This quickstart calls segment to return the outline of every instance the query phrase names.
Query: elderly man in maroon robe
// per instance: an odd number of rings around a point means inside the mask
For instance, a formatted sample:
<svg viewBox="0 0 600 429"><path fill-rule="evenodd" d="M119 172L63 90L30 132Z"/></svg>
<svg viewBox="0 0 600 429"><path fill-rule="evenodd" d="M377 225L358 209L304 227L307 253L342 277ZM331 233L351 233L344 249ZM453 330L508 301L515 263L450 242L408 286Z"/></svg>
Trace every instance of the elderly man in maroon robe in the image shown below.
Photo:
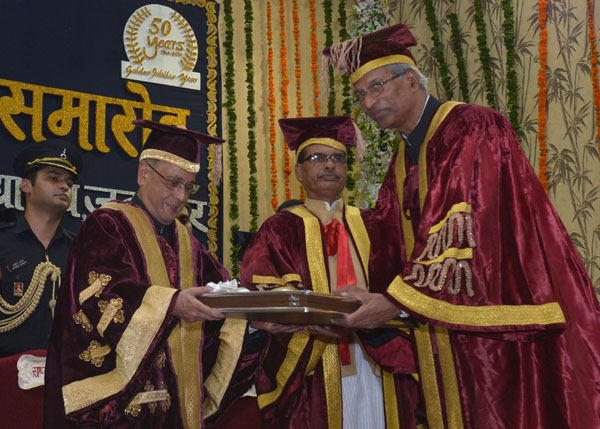
<svg viewBox="0 0 600 429"><path fill-rule="evenodd" d="M221 329L205 329L206 321L221 319L223 314L202 304L197 297L211 289L202 285L229 279L226 270L176 218L191 193L199 188L194 181L200 166L200 145L223 143L222 139L177 127L145 120L133 122L151 131L141 153L137 177L139 189L131 202L112 201L91 213L83 224L72 247L64 284L60 290L46 368L45 426L49 428L80 427L201 428L205 417L217 410L241 355L246 322L226 320ZM216 350L215 374L203 367L203 352L209 345ZM249 387L237 382L238 395Z"/></svg>
<svg viewBox="0 0 600 429"><path fill-rule="evenodd" d="M324 53L337 68L347 71L354 86L354 95L364 110L380 127L397 130L402 136L380 192L370 233L372 242L371 281L389 285L382 294L347 291L364 302L362 307L344 319L342 326L372 328L404 311L425 322L412 332L429 428L600 428L600 308L586 269L525 155L509 122L501 114L486 107L447 101L442 103L427 93L424 79L409 49L417 43L405 24L398 24L326 49Z"/></svg>
<svg viewBox="0 0 600 429"><path fill-rule="evenodd" d="M356 334L323 327L309 327L307 332L303 327L267 324L259 326L272 332L271 341L256 382L259 407L267 420L281 419L290 428L355 428L416 427L416 405L418 398L416 383L411 374L415 369L410 342L396 330L377 330ZM279 122L289 147L297 152L296 176L304 188L308 197L303 205L279 212L265 221L247 249L242 268L242 285L255 289L271 290L281 288L309 290L328 294L340 287L352 285L366 291L370 286L367 270L370 250L370 241L359 209L345 204L341 199L347 176L346 148L354 145L361 135L349 116L283 119ZM378 366L370 355L394 349L394 366L382 359L384 365Z"/></svg>

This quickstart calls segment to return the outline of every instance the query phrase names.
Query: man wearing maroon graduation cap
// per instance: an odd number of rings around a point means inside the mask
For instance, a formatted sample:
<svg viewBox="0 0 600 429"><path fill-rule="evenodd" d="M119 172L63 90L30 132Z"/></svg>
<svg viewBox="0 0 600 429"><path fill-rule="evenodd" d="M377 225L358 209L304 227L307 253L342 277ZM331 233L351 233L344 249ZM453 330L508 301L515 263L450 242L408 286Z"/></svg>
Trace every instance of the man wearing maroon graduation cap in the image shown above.
<svg viewBox="0 0 600 429"><path fill-rule="evenodd" d="M600 428L600 309L586 269L521 148L510 123L499 113L486 107L449 101L442 103L426 93L426 79L419 72L409 48L417 43L405 24L400 24L328 48L323 52L335 67L347 71L354 85L354 94L365 112L383 128L396 129L402 136L382 186L370 230L372 245L371 282L385 287L378 293L348 292L363 301L363 306L345 319L343 326L368 328L378 326L403 310L425 322L413 334L429 428Z"/></svg>
<svg viewBox="0 0 600 429"><path fill-rule="evenodd" d="M204 321L221 319L223 314L202 304L197 298L211 289L202 285L228 279L228 273L176 218L191 193L199 188L194 182L200 166L200 145L221 144L223 140L212 136L143 119L134 123L151 131L141 153L137 177L139 189L131 202L112 201L91 213L83 224L72 247L64 284L60 290L46 368L45 426L50 428L77 427L119 427L202 428L205 415L216 411L239 359L246 322L227 320L221 329L223 350L217 357L218 374L203 378L202 351L213 339L205 337ZM207 407L203 416L203 401ZM238 389L248 388L240 383Z"/></svg>
<svg viewBox="0 0 600 429"><path fill-rule="evenodd" d="M265 221L247 249L242 267L242 285L252 289L271 290L281 288L308 290L329 294L341 287L352 285L366 291L369 287L368 266L370 243L359 209L345 204L341 199L347 176L346 148L354 146L362 137L349 116L285 119L278 121L289 147L298 154L294 173L309 197L303 205L279 212ZM307 332L303 327L268 324L259 326L273 334L256 383L259 407L267 419L281 419L289 428L354 428L415 427L415 404L418 400L416 384L410 373L415 372L410 341L404 338L404 346L395 349L408 354L403 374L395 375L375 364L365 351L373 341L381 341L383 337L396 337L400 334L395 330L380 332L364 340L355 334L322 327L309 327Z"/></svg>

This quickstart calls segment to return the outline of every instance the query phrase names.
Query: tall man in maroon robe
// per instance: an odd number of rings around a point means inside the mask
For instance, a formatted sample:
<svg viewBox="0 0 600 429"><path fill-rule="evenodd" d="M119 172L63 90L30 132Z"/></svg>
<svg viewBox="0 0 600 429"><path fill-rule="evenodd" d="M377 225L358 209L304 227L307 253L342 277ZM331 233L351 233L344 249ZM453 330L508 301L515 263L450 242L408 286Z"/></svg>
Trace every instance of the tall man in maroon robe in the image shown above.
<svg viewBox="0 0 600 429"><path fill-rule="evenodd" d="M274 333L256 383L259 406L267 420L281 419L288 428L355 428L416 427L415 409L418 398L416 383L411 374L415 369L410 342L395 330L355 334L319 327L309 327L308 331L295 326L266 324L260 326ZM370 242L359 209L345 204L341 198L347 180L346 147L355 145L355 139L361 136L349 116L285 119L279 121L288 145L297 152L296 176L309 196L304 204L282 211L267 219L256 234L246 252L242 268L242 285L254 289L287 288L309 290L328 294L340 287L352 285L366 291L370 284L367 271L370 249ZM396 365L392 368L378 366L365 350L377 353L374 344L384 343L403 355L404 367Z"/></svg>
<svg viewBox="0 0 600 429"><path fill-rule="evenodd" d="M402 136L380 192L371 231L372 251L371 281L389 284L384 294L347 292L363 301L363 306L341 324L356 328L373 328L396 316L402 310L425 322L413 334L429 428L600 428L600 310L589 276L565 229L526 157L509 122L500 113L482 106L452 102L441 103L426 93L426 80L418 70L409 48L417 43L405 25L400 24L328 48L323 52L337 68L347 71L354 85L354 94L364 110L380 127L397 130Z"/></svg>
<svg viewBox="0 0 600 429"><path fill-rule="evenodd" d="M205 337L204 322L223 318L222 314L202 304L197 298L211 289L202 285L228 279L228 273L176 218L191 193L199 188L194 182L200 166L200 145L223 143L221 139L185 129L145 120L133 122L151 131L141 153L137 177L139 189L131 202L111 202L91 213L83 224L71 250L65 281L58 298L55 321L47 358L45 426L49 428L80 427L202 428L205 415L216 412L239 358L245 331L245 322L228 320L223 323L220 343ZM209 342L224 353L217 354L218 373L203 377L202 352Z"/></svg>

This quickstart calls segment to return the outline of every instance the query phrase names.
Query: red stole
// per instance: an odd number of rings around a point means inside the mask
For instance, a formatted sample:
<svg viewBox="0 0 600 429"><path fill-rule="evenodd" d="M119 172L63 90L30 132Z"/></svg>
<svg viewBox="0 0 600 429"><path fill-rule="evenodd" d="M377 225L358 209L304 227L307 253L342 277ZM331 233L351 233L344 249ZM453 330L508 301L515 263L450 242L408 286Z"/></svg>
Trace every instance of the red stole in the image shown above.
<svg viewBox="0 0 600 429"><path fill-rule="evenodd" d="M357 280L348 243L348 235L343 225L337 219L333 219L333 221L324 226L327 244L327 251L328 255L337 255L337 289L350 285L357 285ZM351 357L347 336L338 340L340 356L342 365L349 365L351 362Z"/></svg>

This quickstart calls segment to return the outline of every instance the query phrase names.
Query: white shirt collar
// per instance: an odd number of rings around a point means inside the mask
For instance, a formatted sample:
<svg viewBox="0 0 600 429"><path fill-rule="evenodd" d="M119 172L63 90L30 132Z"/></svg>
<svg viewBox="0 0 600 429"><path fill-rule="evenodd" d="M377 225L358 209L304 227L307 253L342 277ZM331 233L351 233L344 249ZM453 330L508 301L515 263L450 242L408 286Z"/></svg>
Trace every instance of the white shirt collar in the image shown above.
<svg viewBox="0 0 600 429"><path fill-rule="evenodd" d="M329 211L333 210L335 207L337 203L342 201L343 200L339 199L335 201L330 205L327 201L324 201L326 209Z"/></svg>

